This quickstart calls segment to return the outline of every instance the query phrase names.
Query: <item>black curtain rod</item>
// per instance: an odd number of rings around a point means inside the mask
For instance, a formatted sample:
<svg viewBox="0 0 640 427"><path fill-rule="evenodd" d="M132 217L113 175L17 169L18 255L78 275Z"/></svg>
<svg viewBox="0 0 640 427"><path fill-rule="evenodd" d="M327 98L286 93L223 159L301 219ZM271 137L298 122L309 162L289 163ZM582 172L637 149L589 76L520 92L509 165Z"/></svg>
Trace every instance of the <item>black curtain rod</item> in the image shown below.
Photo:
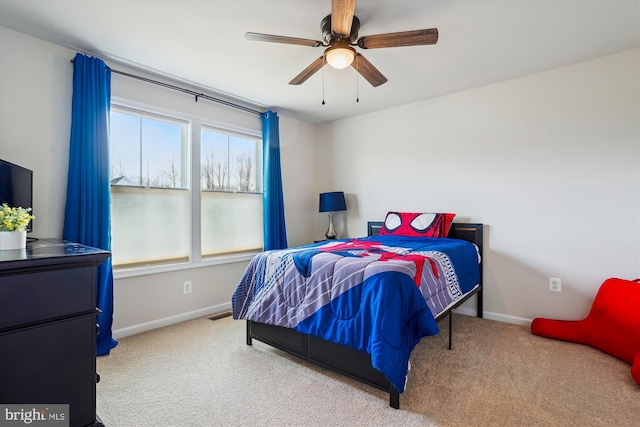
<svg viewBox="0 0 640 427"><path fill-rule="evenodd" d="M117 70L107 66L108 69L113 73L121 75L161 86L170 89L185 93L194 96L196 103L200 97L201 98L205 99L225 105L234 108L258 115L264 114L262 112L240 105L221 99L217 98L201 93L196 92L189 89L182 88L177 86L147 78ZM74 59L69 62L74 62Z"/></svg>

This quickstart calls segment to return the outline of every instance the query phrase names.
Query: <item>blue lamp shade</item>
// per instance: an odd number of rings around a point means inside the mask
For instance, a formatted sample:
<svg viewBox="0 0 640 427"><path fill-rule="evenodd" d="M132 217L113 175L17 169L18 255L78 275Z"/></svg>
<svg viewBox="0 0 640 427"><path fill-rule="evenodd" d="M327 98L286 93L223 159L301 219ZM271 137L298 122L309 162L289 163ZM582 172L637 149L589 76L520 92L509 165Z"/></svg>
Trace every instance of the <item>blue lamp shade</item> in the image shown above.
<svg viewBox="0 0 640 427"><path fill-rule="evenodd" d="M347 210L345 201L344 192L329 192L325 193L320 193L319 198L319 212L334 212Z"/></svg>

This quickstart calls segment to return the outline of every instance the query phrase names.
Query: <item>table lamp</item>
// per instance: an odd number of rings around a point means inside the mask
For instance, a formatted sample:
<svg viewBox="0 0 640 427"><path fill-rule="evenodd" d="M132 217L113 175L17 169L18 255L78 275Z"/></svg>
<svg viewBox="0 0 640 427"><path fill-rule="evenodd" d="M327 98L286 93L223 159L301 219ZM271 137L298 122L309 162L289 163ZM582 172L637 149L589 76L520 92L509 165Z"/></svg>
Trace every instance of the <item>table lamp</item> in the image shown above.
<svg viewBox="0 0 640 427"><path fill-rule="evenodd" d="M325 235L327 239L336 239L338 236L334 229L332 219L332 214L335 212L347 210L345 201L344 192L329 192L325 193L320 193L319 198L319 212L328 212L329 218L329 227Z"/></svg>

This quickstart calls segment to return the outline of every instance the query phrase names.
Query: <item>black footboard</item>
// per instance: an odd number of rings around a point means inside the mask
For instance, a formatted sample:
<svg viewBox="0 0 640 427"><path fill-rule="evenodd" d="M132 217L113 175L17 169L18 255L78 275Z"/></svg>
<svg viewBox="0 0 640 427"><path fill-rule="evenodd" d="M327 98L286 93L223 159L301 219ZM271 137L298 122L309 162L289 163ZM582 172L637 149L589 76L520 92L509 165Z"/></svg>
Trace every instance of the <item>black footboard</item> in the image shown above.
<svg viewBox="0 0 640 427"><path fill-rule="evenodd" d="M247 321L247 344L251 346L251 340L256 339L288 353L386 392L390 392L390 406L399 409L399 392L393 387L382 373L371 366L371 356L359 351L290 329L251 321Z"/></svg>

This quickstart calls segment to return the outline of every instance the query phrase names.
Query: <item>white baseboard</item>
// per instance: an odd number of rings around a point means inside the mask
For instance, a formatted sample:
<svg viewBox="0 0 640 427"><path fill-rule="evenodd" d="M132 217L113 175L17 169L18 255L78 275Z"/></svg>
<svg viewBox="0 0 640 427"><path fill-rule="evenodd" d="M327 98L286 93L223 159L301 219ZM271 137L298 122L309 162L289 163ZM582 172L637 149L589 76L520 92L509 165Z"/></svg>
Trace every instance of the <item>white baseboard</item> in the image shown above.
<svg viewBox="0 0 640 427"><path fill-rule="evenodd" d="M497 313L490 312L484 311L483 318L502 322L507 323L527 326L531 325L532 319L529 319L518 317ZM471 308L461 307L457 309L456 308L455 312L461 314L471 316L476 316L478 310Z"/></svg>
<svg viewBox="0 0 640 427"><path fill-rule="evenodd" d="M112 333L114 339L118 339L143 332L186 321L230 310L231 308L231 302L209 307L159 319L115 330Z"/></svg>

